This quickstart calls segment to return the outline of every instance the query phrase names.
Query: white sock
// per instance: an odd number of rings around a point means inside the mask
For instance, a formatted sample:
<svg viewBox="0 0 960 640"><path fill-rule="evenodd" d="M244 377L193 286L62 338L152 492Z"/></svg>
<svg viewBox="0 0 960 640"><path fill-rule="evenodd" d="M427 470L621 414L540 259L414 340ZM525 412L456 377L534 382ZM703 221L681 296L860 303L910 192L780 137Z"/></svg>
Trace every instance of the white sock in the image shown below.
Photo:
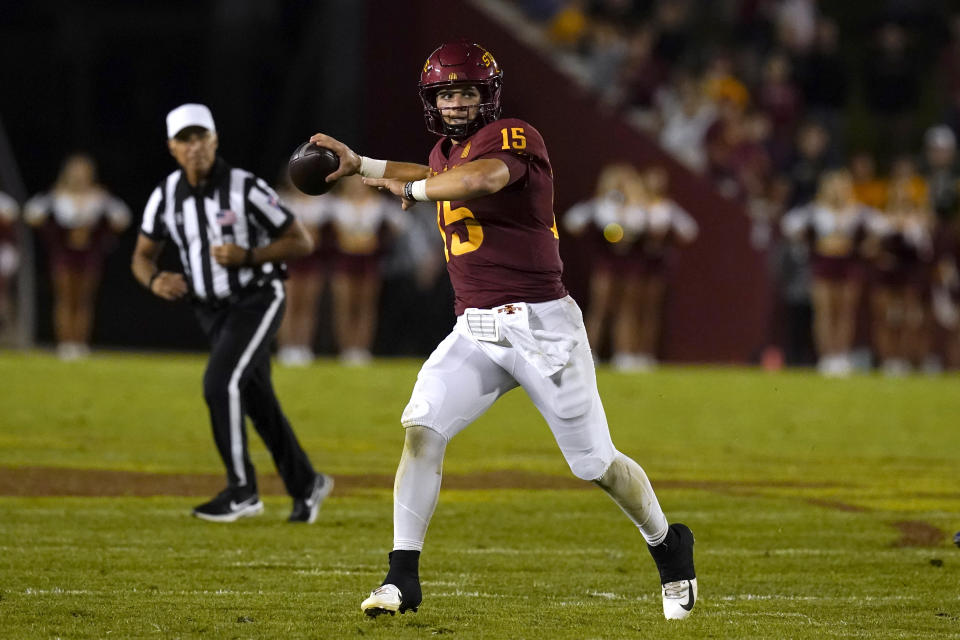
<svg viewBox="0 0 960 640"><path fill-rule="evenodd" d="M649 545L656 546L663 542L668 532L668 523L645 472L635 461L618 451L612 463L603 476L595 481L617 504L636 525Z"/></svg>
<svg viewBox="0 0 960 640"><path fill-rule="evenodd" d="M442 476L442 464L447 441L439 433L426 427L415 426L406 428L404 448L395 479L394 492L394 550L422 550L427 529L438 500Z"/></svg>

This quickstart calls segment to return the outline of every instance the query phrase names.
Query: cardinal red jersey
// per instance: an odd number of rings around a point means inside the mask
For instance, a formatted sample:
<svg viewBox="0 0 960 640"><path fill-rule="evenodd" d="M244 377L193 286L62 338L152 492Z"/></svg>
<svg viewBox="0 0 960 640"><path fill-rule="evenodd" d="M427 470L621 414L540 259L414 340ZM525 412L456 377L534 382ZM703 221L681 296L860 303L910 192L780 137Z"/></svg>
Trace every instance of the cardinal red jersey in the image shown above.
<svg viewBox="0 0 960 640"><path fill-rule="evenodd" d="M468 139L455 144L448 138L441 139L431 152L429 164L434 175L478 159L494 158L506 163L510 176L508 184L496 193L466 201L437 201L438 225L444 238L448 271L455 294L455 313L460 316L467 307L489 308L510 302L544 302L568 295L561 281L562 268L556 223L553 208L553 183L552 170L543 139L535 128L520 119L503 119L488 124Z"/></svg>

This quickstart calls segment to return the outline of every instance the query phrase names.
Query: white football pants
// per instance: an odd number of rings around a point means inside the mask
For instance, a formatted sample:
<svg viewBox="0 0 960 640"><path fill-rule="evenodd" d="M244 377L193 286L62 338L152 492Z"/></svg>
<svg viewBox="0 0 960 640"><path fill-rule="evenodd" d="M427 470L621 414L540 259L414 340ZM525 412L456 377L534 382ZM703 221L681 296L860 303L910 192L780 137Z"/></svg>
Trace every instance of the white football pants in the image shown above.
<svg viewBox="0 0 960 640"><path fill-rule="evenodd" d="M566 364L552 375L545 376L535 359L523 354L505 337L495 342L475 339L467 325L466 314L460 316L452 333L442 341L424 364L401 420L403 427L423 427L427 429L409 429L395 484L394 527L394 549L420 549L439 494L443 454L448 441L485 412L501 395L521 385L546 420L573 474L602 487L637 525L649 543L658 544L666 534L667 523L643 469L614 448L597 387L594 364L579 307L569 296L551 302L526 304L530 334L521 337L529 343L536 336L550 336L552 340L544 349L563 344L571 347Z"/></svg>

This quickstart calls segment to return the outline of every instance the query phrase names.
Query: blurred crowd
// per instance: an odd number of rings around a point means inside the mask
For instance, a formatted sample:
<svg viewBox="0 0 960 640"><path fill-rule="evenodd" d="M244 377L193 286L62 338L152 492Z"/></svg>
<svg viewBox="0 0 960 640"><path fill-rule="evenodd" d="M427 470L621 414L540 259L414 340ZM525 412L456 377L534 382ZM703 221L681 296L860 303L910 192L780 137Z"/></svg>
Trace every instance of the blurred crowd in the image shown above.
<svg viewBox="0 0 960 640"><path fill-rule="evenodd" d="M786 364L816 364L825 375L838 376L876 364L890 375L960 366L958 342L958 168L955 137L960 120L960 13L946 14L930 3L883 3L852 21L839 5L798 0L512 0L549 41L558 63L596 94L605 107L620 111L689 171L712 178L719 196L740 202L751 219L751 246L770 255L771 278L776 286L768 348L758 358L772 368Z"/></svg>

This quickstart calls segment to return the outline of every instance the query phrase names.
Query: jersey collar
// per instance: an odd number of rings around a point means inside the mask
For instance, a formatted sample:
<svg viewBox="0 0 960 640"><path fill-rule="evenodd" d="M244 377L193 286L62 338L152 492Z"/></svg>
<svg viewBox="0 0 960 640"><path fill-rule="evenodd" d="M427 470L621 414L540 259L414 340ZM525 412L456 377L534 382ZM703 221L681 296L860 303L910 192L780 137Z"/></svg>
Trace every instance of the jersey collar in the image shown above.
<svg viewBox="0 0 960 640"><path fill-rule="evenodd" d="M229 175L230 166L223 160L221 156L217 155L215 161L207 178L198 189L194 189L187 180L182 169L180 171L180 177L176 189L178 195L184 198L194 195L198 191L203 194L209 194L219 186Z"/></svg>

